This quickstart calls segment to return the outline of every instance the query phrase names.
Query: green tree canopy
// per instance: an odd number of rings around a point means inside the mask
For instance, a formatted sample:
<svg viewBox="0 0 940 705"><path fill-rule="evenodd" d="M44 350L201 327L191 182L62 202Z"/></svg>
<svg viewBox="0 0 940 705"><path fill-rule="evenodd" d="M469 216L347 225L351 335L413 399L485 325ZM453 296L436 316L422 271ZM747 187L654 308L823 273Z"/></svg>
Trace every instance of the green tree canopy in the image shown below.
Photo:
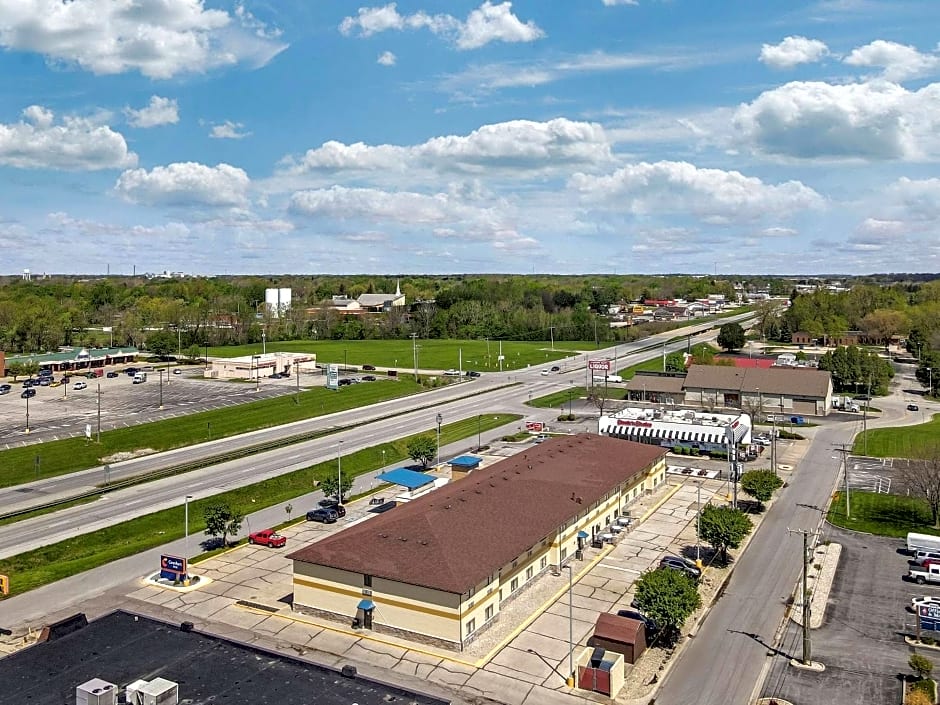
<svg viewBox="0 0 940 705"><path fill-rule="evenodd" d="M204 518L206 525L205 534L214 537L221 537L222 546L228 546L228 536L236 534L240 531L243 518L242 514L235 511L227 504L214 504L204 508Z"/></svg>
<svg viewBox="0 0 940 705"><path fill-rule="evenodd" d="M737 350L742 348L745 342L745 333L741 325L735 322L731 322L723 325L720 327L717 339L719 346L728 351Z"/></svg>
<svg viewBox="0 0 940 705"><path fill-rule="evenodd" d="M436 458L437 447L435 438L431 436L416 436L407 442L406 450L410 458L421 463L425 469Z"/></svg>
<svg viewBox="0 0 940 705"><path fill-rule="evenodd" d="M354 478L351 473L346 473L342 474L341 487L340 480L338 473L328 473L320 482L319 487L323 492L325 497L336 497L341 504L344 497L347 497L353 486Z"/></svg>
<svg viewBox="0 0 940 705"><path fill-rule="evenodd" d="M720 553L722 562L727 564L728 560L727 553L727 548L737 548L754 527L750 519L743 511L726 506L717 506L709 504L701 511L698 536Z"/></svg>
<svg viewBox="0 0 940 705"><path fill-rule="evenodd" d="M663 568L658 568L642 575L636 582L635 599L640 610L657 622L661 631L661 638L668 644L674 643L678 637L679 631L686 620L702 603L694 580L681 571Z"/></svg>
<svg viewBox="0 0 940 705"><path fill-rule="evenodd" d="M761 508L772 496L774 491L783 486L783 481L774 473L769 470L763 469L746 472L742 475L740 480L742 490L747 494L757 500Z"/></svg>

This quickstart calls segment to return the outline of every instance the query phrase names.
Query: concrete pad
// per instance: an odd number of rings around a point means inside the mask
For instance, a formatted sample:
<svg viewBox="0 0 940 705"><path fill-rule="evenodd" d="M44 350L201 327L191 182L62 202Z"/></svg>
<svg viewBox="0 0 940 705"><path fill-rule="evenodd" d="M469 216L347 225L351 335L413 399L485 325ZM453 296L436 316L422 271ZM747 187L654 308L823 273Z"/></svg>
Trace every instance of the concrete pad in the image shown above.
<svg viewBox="0 0 940 705"><path fill-rule="evenodd" d="M240 608L230 603L221 609L213 614L213 620L218 620L230 625L255 631L257 626L268 617L264 614Z"/></svg>
<svg viewBox="0 0 940 705"><path fill-rule="evenodd" d="M478 693L482 696L491 698L510 705L521 705L524 701L534 686L515 678L486 671L478 671L464 684L463 689Z"/></svg>
<svg viewBox="0 0 940 705"><path fill-rule="evenodd" d="M389 653L387 645L369 640L360 639L343 655L347 658L366 663L378 667L390 669L400 661L404 650L393 647L396 653Z"/></svg>
<svg viewBox="0 0 940 705"><path fill-rule="evenodd" d="M417 663L403 659L403 660L392 666L391 670L398 673L424 680L428 680L436 666L428 663Z"/></svg>
<svg viewBox="0 0 940 705"><path fill-rule="evenodd" d="M153 585L148 585L128 594L127 597L145 601L150 601L151 598L166 592L162 589Z"/></svg>
<svg viewBox="0 0 940 705"><path fill-rule="evenodd" d="M433 670L428 680L441 683L446 686L461 688L477 670L473 667L445 660Z"/></svg>
<svg viewBox="0 0 940 705"><path fill-rule="evenodd" d="M187 605L180 610L191 616L203 618L209 618L225 608L231 605L232 601L226 598L211 596L210 598L199 603Z"/></svg>
<svg viewBox="0 0 940 705"><path fill-rule="evenodd" d="M317 636L308 643L310 647L330 653L338 655L344 655L360 638L339 632L333 631L329 629L323 629Z"/></svg>
<svg viewBox="0 0 940 705"><path fill-rule="evenodd" d="M567 615L563 616L547 612L534 621L527 630L539 634L567 642L569 634L569 622ZM575 619L572 625L575 644L590 630L592 630L596 620L582 621Z"/></svg>
<svg viewBox="0 0 940 705"><path fill-rule="evenodd" d="M523 702L523 705L584 705L585 702L590 702L589 698L591 694L575 689L555 690L543 687L534 687ZM602 701L608 701L605 697Z"/></svg>
<svg viewBox="0 0 940 705"><path fill-rule="evenodd" d="M288 625L278 633L278 637L290 643L305 646L309 645L314 638L324 630L314 625L309 625L294 621L286 620Z"/></svg>

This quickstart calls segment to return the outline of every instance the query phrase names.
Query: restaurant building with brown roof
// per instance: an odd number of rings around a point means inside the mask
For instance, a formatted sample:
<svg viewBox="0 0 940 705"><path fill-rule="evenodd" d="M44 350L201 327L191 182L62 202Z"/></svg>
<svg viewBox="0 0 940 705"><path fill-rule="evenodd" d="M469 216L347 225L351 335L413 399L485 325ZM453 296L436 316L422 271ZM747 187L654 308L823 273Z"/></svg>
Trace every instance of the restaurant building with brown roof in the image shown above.
<svg viewBox="0 0 940 705"><path fill-rule="evenodd" d="M502 608L543 574L581 556L583 550L628 511L630 503L665 482L665 449L592 434L556 437L391 510L293 552L293 609L448 648L462 649L498 619Z"/></svg>
<svg viewBox="0 0 940 705"><path fill-rule="evenodd" d="M830 411L833 390L830 372L811 368L774 367L766 368L744 368L710 365L691 365L683 383L684 404L710 409L723 407L745 409L758 420L770 414L826 416Z"/></svg>

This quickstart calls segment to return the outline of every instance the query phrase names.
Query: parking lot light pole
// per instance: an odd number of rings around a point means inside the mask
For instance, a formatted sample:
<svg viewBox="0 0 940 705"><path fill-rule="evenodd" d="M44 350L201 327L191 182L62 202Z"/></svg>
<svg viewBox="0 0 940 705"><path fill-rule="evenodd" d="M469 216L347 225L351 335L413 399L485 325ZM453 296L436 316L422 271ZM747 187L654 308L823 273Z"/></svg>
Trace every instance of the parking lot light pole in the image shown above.
<svg viewBox="0 0 940 705"><path fill-rule="evenodd" d="M162 410L163 408L163 377L164 369L158 370L159 380L159 409Z"/></svg>
<svg viewBox="0 0 940 705"><path fill-rule="evenodd" d="M479 452L482 446L481 439L481 414L478 414L478 442L477 451Z"/></svg>
<svg viewBox="0 0 940 705"><path fill-rule="evenodd" d="M189 553L189 512L188 508L190 500L194 499L192 495L186 495L184 502L184 525L185 547L185 555L184 557L188 559Z"/></svg>
<svg viewBox="0 0 940 705"><path fill-rule="evenodd" d="M29 396L28 393L25 399L26 401L25 412L25 433L30 433L29 416ZM27 391L32 389L31 387L26 389Z"/></svg>
<svg viewBox="0 0 940 705"><path fill-rule="evenodd" d="M569 615L569 638L568 661L568 675L566 681L568 687L573 687L575 683L573 664L573 569L570 563L562 567L567 569L569 573L568 599Z"/></svg>
<svg viewBox="0 0 940 705"><path fill-rule="evenodd" d="M101 425L101 395L100 382L97 385L97 441L100 445Z"/></svg>
<svg viewBox="0 0 940 705"><path fill-rule="evenodd" d="M440 466L441 459L440 458L440 449L441 427L443 419L442 415L439 412L436 416L437 428L437 466Z"/></svg>
<svg viewBox="0 0 940 705"><path fill-rule="evenodd" d="M337 462L338 472L338 477L337 498L340 504L342 504L342 472L341 465L343 440L338 440Z"/></svg>

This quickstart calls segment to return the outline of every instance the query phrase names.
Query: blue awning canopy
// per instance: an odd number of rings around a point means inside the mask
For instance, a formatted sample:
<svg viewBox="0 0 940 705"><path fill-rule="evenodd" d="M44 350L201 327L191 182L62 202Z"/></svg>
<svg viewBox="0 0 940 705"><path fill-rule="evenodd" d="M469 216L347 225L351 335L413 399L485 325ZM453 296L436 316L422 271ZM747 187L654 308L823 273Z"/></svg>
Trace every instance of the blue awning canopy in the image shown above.
<svg viewBox="0 0 940 705"><path fill-rule="evenodd" d="M482 458L471 455L464 455L451 459L448 463L449 465L464 468L473 469L480 465Z"/></svg>
<svg viewBox="0 0 940 705"><path fill-rule="evenodd" d="M378 475L376 479L394 484L403 486L410 490L413 490L434 482L434 478L423 473L414 471L404 468L398 468Z"/></svg>
<svg viewBox="0 0 940 705"><path fill-rule="evenodd" d="M589 538L589 534L582 530L578 532L577 538L581 539L585 539Z"/></svg>
<svg viewBox="0 0 940 705"><path fill-rule="evenodd" d="M358 605L358 609L365 610L370 610L374 609L375 605L373 601L368 599L362 599Z"/></svg>

